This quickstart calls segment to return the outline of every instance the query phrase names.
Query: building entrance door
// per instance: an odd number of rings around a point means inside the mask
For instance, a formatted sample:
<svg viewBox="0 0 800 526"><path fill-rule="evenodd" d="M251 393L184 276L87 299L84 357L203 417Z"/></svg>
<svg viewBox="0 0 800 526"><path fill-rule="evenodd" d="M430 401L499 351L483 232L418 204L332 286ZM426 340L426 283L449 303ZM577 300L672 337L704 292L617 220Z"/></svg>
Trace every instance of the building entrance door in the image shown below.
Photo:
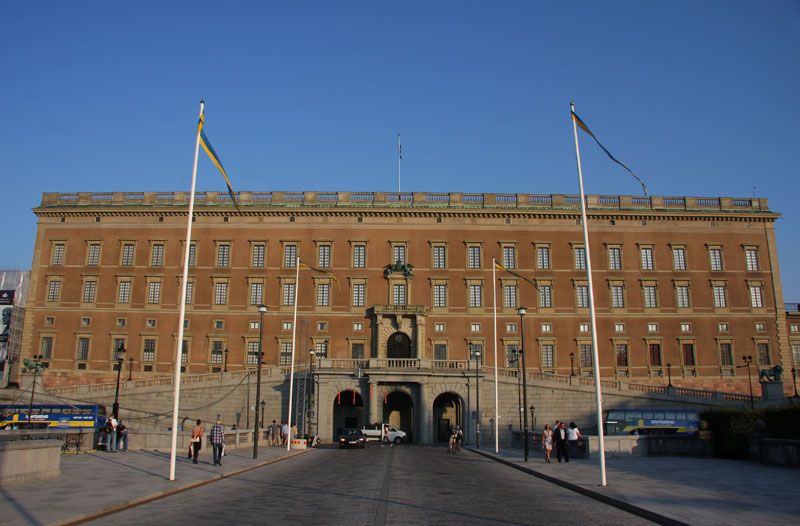
<svg viewBox="0 0 800 526"><path fill-rule="evenodd" d="M387 358L415 358L412 354L411 339L405 334L401 332L396 332L390 336L387 342Z"/></svg>

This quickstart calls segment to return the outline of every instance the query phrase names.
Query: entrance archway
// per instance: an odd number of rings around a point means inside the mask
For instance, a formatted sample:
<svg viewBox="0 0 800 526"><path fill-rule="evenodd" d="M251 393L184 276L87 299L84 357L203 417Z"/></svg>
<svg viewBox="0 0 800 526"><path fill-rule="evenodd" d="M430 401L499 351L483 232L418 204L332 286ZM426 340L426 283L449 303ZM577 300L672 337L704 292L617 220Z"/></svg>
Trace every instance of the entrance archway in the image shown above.
<svg viewBox="0 0 800 526"><path fill-rule="evenodd" d="M334 440L338 440L339 436L344 429L351 428L360 428L365 424L363 415L364 411L363 399L359 393L352 390L346 390L338 393L333 402L333 408L332 412L333 418L333 434Z"/></svg>
<svg viewBox="0 0 800 526"><path fill-rule="evenodd" d="M396 332L390 336L387 342L387 358L413 358L412 353L411 339L405 334L401 332Z"/></svg>
<svg viewBox="0 0 800 526"><path fill-rule="evenodd" d="M387 422L404 431L408 434L408 441L413 443L413 425L414 419L413 402L410 396L404 392L400 391L393 391L387 395L386 402L383 409L383 422Z"/></svg>
<svg viewBox="0 0 800 526"><path fill-rule="evenodd" d="M436 432L436 438L437 442L446 442L449 440L450 428L454 426L459 426L463 429L463 400L459 395L452 393L443 393L436 398L433 403L433 425Z"/></svg>

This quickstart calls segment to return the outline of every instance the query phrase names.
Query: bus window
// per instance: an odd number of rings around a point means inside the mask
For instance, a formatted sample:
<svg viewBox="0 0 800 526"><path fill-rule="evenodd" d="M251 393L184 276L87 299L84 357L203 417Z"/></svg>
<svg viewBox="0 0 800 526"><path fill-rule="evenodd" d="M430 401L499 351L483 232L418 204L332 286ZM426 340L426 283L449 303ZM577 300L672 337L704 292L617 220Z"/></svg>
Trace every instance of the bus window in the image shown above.
<svg viewBox="0 0 800 526"><path fill-rule="evenodd" d="M676 413L671 411L667 411L669 412L665 412L665 419L671 420L675 420L676 418Z"/></svg>
<svg viewBox="0 0 800 526"><path fill-rule="evenodd" d="M664 413L664 411L655 411L653 414L653 418L656 419L663 419L665 418Z"/></svg>
<svg viewBox="0 0 800 526"><path fill-rule="evenodd" d="M632 411L628 413L629 420L636 419L641 419L643 418L642 413L641 411Z"/></svg>
<svg viewBox="0 0 800 526"><path fill-rule="evenodd" d="M643 418L648 419L654 419L653 412L649 411L646 411L644 412L643 413Z"/></svg>
<svg viewBox="0 0 800 526"><path fill-rule="evenodd" d="M688 412L687 415L687 419L690 420L699 420L699 416L697 412Z"/></svg>

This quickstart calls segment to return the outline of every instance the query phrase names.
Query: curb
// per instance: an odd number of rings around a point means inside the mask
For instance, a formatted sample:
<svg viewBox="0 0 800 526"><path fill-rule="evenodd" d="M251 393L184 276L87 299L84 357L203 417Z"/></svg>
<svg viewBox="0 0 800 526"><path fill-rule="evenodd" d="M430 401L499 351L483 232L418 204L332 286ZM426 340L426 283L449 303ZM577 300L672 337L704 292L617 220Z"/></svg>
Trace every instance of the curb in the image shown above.
<svg viewBox="0 0 800 526"><path fill-rule="evenodd" d="M220 480L238 475L256 469L312 451L314 449L308 449L295 452L288 455L262 462L226 473L214 474L203 480L195 481L173 488L123 502L47 524L49 526L71 526L80 524L122 511L183 492Z"/></svg>
<svg viewBox="0 0 800 526"><path fill-rule="evenodd" d="M580 494L661 525L668 526L689 526L688 524L632 504L599 492L536 471L483 451L470 448L464 448L469 451L544 480L569 490Z"/></svg>

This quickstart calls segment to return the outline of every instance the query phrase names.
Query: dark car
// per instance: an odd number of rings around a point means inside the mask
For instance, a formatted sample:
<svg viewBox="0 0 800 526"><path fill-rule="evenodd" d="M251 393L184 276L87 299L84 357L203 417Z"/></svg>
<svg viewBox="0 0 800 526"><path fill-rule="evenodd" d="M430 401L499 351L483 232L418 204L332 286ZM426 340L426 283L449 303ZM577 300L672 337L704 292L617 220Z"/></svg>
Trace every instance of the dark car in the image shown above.
<svg viewBox="0 0 800 526"><path fill-rule="evenodd" d="M351 447L355 447L364 448L366 444L366 438L360 429L345 429L340 436L339 443L340 448Z"/></svg>

